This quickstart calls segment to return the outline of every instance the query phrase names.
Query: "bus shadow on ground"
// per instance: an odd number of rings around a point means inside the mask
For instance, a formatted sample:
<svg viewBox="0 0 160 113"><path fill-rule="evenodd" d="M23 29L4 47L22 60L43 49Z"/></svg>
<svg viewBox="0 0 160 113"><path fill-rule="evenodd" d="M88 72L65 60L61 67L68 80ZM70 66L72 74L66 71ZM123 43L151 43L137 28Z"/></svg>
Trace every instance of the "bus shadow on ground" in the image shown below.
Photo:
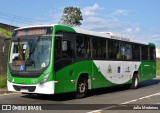
<svg viewBox="0 0 160 113"><path fill-rule="evenodd" d="M152 86L153 85L160 84L160 78L155 78L157 79L148 80L140 83L140 88L145 87Z"/></svg>
<svg viewBox="0 0 160 113"><path fill-rule="evenodd" d="M30 94L25 94L21 97L26 98L41 100L59 101L64 101L76 99L74 97L74 93L65 93L63 94L48 95L44 95ZM103 88L96 89L89 91L87 97L86 97L83 99L98 95L109 94L122 91L129 90L130 90L130 85L118 85L120 86L115 86ZM160 79L153 79L151 80L150 80L143 82L140 83L140 88L148 87L153 85L160 84Z"/></svg>

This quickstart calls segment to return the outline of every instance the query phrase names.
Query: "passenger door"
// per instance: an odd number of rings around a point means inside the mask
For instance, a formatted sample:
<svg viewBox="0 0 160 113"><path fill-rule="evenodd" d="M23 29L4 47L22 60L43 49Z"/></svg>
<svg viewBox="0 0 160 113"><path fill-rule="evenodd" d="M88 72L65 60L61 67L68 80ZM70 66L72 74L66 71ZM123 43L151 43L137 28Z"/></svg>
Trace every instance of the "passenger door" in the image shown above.
<svg viewBox="0 0 160 113"><path fill-rule="evenodd" d="M58 34L56 34L57 36L55 40L55 44L54 53L55 53L54 57L55 63L54 62L55 79L56 81L60 81L61 82L56 84L56 89L59 90L57 89L62 90L57 92L65 92L74 91L74 86L71 82L72 78L73 80L74 74L73 63L75 59L75 35L71 33L66 33L62 32Z"/></svg>

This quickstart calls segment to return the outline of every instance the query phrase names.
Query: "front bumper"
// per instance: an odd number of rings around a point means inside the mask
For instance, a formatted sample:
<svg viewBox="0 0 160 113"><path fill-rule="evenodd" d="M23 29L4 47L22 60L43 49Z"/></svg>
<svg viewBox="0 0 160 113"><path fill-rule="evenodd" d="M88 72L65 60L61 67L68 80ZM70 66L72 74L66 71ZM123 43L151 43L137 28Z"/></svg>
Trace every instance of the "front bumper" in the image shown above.
<svg viewBox="0 0 160 113"><path fill-rule="evenodd" d="M50 81L43 84L38 84L34 85L36 84L31 85L25 84L17 84L10 82L7 80L7 85L8 91L20 92L25 93L30 93L45 94L54 94L55 88L55 83L57 82L53 81ZM24 89L25 87L25 91L21 89Z"/></svg>

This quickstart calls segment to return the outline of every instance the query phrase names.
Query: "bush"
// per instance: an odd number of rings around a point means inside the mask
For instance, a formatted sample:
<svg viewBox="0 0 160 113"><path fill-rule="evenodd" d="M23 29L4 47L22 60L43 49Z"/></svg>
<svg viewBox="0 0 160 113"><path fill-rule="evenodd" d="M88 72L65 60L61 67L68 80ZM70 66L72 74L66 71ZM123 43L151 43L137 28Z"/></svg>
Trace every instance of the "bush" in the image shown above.
<svg viewBox="0 0 160 113"><path fill-rule="evenodd" d="M0 28L0 33L4 35L5 37L10 38L12 36L12 32L2 28Z"/></svg>
<svg viewBox="0 0 160 113"><path fill-rule="evenodd" d="M5 76L0 75L0 89L8 87L7 86L7 77Z"/></svg>

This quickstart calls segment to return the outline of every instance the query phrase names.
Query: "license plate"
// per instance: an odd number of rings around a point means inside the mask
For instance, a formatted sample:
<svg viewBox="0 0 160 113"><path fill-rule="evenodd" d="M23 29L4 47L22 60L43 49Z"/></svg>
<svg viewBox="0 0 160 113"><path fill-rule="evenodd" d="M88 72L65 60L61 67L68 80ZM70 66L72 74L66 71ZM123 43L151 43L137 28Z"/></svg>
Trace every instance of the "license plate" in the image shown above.
<svg viewBox="0 0 160 113"><path fill-rule="evenodd" d="M23 93L28 93L29 92L28 89L24 88L21 88L20 92L21 91Z"/></svg>

